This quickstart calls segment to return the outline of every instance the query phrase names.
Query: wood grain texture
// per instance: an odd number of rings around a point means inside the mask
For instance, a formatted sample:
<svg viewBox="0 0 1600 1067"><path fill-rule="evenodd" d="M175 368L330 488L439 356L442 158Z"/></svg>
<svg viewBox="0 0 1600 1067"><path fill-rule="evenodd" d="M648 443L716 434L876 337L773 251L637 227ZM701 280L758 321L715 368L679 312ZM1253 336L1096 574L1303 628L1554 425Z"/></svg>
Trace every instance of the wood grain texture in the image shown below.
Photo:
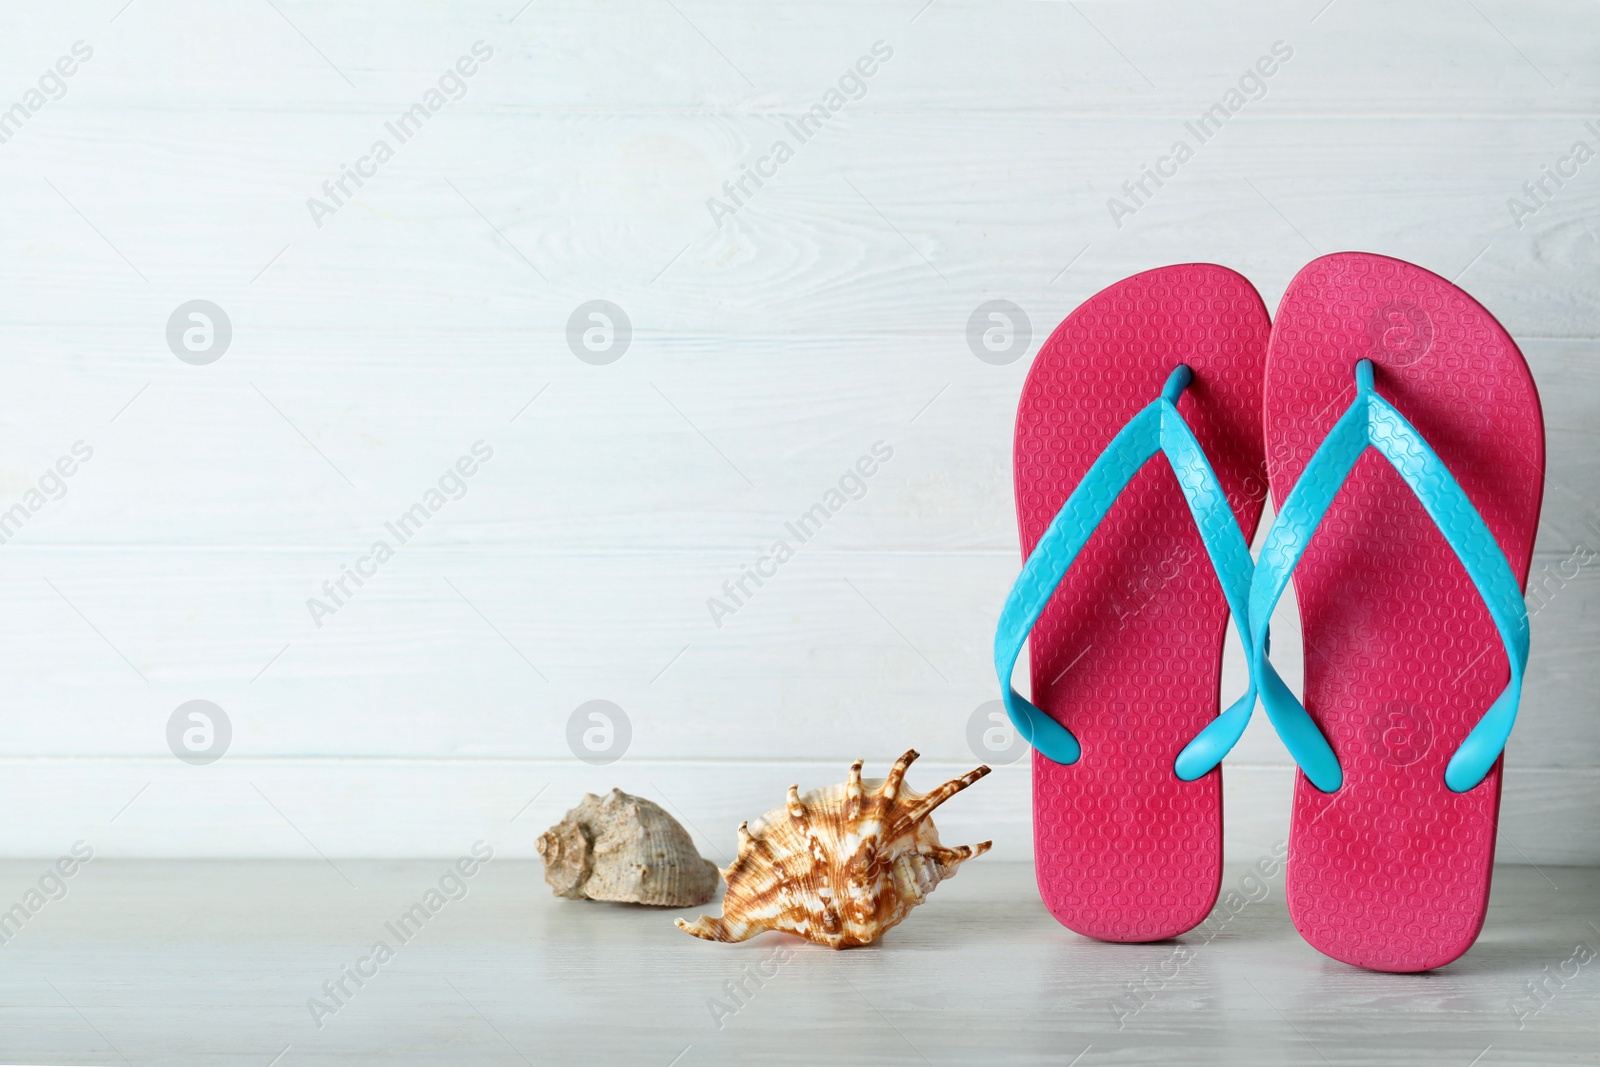
<svg viewBox="0 0 1600 1067"><path fill-rule="evenodd" d="M0 1037L10 1058L33 1063L209 1065L240 1062L294 1064L670 1064L868 1062L894 1065L1124 1063L1394 1064L1547 1064L1590 1060L1599 1012L1592 991L1594 962L1573 969L1574 946L1600 943L1589 916L1600 878L1593 869L1501 867L1482 938L1462 960L1425 976L1373 974L1324 959L1295 935L1283 902L1282 881L1239 864L1223 871L1224 903L1202 927L1173 941L1138 946L1091 942L1057 926L1037 898L1029 866L976 859L875 947L841 953L771 934L736 947L701 943L672 927L675 911L554 899L533 863L510 858L502 847L404 944L387 930L474 842L460 838L446 859L404 861L174 862L95 859L75 873L66 898L48 905L4 947L8 964L0 978ZM314 1021L307 1002L365 957L368 976L359 987L347 978L338 1009ZM37 882L42 860L0 864L7 901ZM1528 983L1543 981L1552 993L1537 1014L1529 1012ZM381 938L395 953L373 974L370 952Z"/></svg>
<svg viewBox="0 0 1600 1067"><path fill-rule="evenodd" d="M0 667L11 713L0 747L11 799L40 817L0 827L0 856L48 851L152 781L106 846L123 855L301 855L305 846L248 786L305 800L295 819L327 826L330 855L434 855L518 794L531 767L572 792L653 778L708 830L770 806L801 769L813 783L916 744L939 769L968 769L967 720L994 692L988 642L1017 557L1007 442L1027 359L993 367L969 351L966 320L982 300L1013 299L1030 316L1033 351L1063 315L1104 284L1160 263L1213 259L1245 272L1273 307L1294 270L1320 250L1370 248L1458 278L1521 343L1543 392L1550 458L1526 701L1508 759L1505 830L1530 862L1600 862L1592 826L1600 745L1595 657L1600 311L1595 299L1600 162L1587 162L1518 225L1507 204L1582 138L1600 150L1600 16L1590 4L1225 4L1200 11L1104 4L806 5L752 15L695 3L434 4L397 11L371 0L231 7L121 1L14 10L0 39L3 108L81 38L95 53L0 149L0 339L0 513L81 440L95 453L0 549ZM320 629L306 606L479 440L495 456ZM320 228L305 205L481 39L495 55ZM894 458L720 628L706 606L880 440ZM1254 98L1119 227L1106 206L1279 40L1294 50ZM1242 741L1227 785L1231 856L1286 819L1288 757L1262 721ZM571 759L566 719L584 700L621 704L635 730L627 757L602 774ZM212 767L186 767L167 754L167 717L196 697L222 705L235 731L230 753ZM968 836L994 836L1002 856L1028 855L1025 791L1009 767L974 791ZM164 337L173 308L195 297L217 301L233 321L232 347L209 367L178 362ZM619 363L589 366L567 349L567 317L595 297L622 305L635 333ZM787 128L880 40L894 53L806 144ZM781 137L796 141L795 157L719 226L706 204ZM1276 618L1280 667L1297 684L1293 612ZM1223 691L1244 686L1233 648Z"/></svg>

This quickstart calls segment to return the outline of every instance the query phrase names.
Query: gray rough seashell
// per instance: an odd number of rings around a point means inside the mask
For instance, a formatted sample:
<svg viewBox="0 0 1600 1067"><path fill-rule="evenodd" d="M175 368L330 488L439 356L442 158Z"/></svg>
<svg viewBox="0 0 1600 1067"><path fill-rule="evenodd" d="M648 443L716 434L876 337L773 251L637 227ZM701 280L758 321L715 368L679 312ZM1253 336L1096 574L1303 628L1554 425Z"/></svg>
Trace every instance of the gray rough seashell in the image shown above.
<svg viewBox="0 0 1600 1067"><path fill-rule="evenodd" d="M545 865L545 879L558 897L632 903L668 907L688 907L702 904L714 897L719 879L717 866L699 855L688 833L672 816L653 802L614 789L603 798L587 793L580 804L537 840L537 850Z"/></svg>

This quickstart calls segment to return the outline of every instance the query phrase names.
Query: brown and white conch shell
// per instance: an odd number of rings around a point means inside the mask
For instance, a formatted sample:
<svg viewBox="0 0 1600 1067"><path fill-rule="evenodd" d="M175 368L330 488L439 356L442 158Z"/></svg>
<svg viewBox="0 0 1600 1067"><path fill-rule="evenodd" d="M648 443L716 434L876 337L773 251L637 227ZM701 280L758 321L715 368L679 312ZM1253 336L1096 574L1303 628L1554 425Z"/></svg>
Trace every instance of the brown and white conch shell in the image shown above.
<svg viewBox="0 0 1600 1067"><path fill-rule="evenodd" d="M698 854L688 833L672 816L653 802L614 789L603 798L590 794L538 840L537 849L545 864L545 878L557 896L668 907L689 907L704 904L715 895L718 868Z"/></svg>
<svg viewBox="0 0 1600 1067"><path fill-rule="evenodd" d="M942 802L991 772L984 765L923 795L903 785L904 774L919 754L912 749L900 757L884 780L862 780L863 760L855 760L846 782L801 794L791 785L786 805L738 828L738 856L721 874L727 885L721 918L703 916L692 923L677 919L678 927L707 941L740 942L769 929L790 932L836 949L868 945L901 921L964 861L987 851L993 842L947 848L941 845L930 815Z"/></svg>

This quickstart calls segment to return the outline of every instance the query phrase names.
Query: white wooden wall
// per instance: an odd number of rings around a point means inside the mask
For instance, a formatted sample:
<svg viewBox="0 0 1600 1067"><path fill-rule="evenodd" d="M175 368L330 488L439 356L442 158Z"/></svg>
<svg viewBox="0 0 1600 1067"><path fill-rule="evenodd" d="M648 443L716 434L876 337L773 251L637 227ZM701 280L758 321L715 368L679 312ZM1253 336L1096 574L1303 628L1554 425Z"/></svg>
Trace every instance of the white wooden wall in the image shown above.
<svg viewBox="0 0 1600 1067"><path fill-rule="evenodd" d="M1295 270L1315 254L1349 247L1394 254L1461 280L1521 341L1544 393L1551 459L1536 575L1600 545L1598 160L1519 220L1507 202L1581 140L1600 151L1600 10L1585 2L1105 4L906 2L718 5L700 0L433 2L102 0L8 5L0 20L0 108L17 101L80 40L92 56L0 148L0 511L18 501L80 440L94 455L0 547L0 854L54 855L81 837L108 855L452 855L480 836L517 855L582 792L616 785L662 799L723 859L737 821L779 803L786 785L837 781L858 754L880 768L907 746L924 752L915 785L970 768L968 717L993 696L991 629L1017 564L1007 440L1028 358L994 366L969 350L965 324L981 301L1014 300L1033 323L1030 352L1077 302L1128 273L1174 261L1217 260L1251 276L1272 307ZM1592 564L1563 580L1536 617L1530 683L1506 778L1503 856L1537 863L1600 862L1599 578ZM1286 753L1259 720L1227 766L1230 850L1251 857L1283 833L1290 776ZM719 629L705 604L880 440L894 451L866 488ZM493 459L319 629L305 605L480 440ZM1293 55L1151 200L1117 226L1106 204L1280 41ZM952 801L940 819L947 840L994 837L1003 856L1030 850L1026 758ZM596 698L625 709L632 741L619 763L591 767L568 750L568 716ZM196 698L224 708L233 738L218 762L189 766L168 750L168 717ZM623 307L634 332L621 360L596 366L568 350L568 316L597 298ZM168 316L191 299L219 304L234 331L222 359L193 366L168 349ZM384 130L480 40L493 54L404 145ZM879 42L893 53L806 144L786 129ZM318 227L306 202L383 136L395 155ZM797 150L731 217L714 220L706 202L784 138Z"/></svg>

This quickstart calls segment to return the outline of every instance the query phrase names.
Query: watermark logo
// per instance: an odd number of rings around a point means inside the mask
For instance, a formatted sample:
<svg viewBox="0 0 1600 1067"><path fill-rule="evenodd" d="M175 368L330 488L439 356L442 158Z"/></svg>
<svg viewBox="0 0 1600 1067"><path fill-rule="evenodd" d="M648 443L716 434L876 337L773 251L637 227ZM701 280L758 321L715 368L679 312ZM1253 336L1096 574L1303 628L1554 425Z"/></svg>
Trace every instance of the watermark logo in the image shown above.
<svg viewBox="0 0 1600 1067"><path fill-rule="evenodd" d="M386 137L375 138L366 153L356 158L353 166L341 162L336 176L322 182L321 195L308 197L306 203L309 216L315 227L320 230L327 220L355 198L356 192L378 175L380 168L394 158L398 147L413 139L430 119L451 103L458 102L468 93L468 82L494 55L493 47L480 39L471 46L471 55L463 54L439 75L434 86L427 88L420 97L394 119L383 124Z"/></svg>
<svg viewBox="0 0 1600 1067"><path fill-rule="evenodd" d="M568 747L576 758L593 766L604 766L617 762L625 755L631 743L631 722L627 714L619 705L605 699L594 699L579 705L569 716L566 729Z"/></svg>
<svg viewBox="0 0 1600 1067"><path fill-rule="evenodd" d="M631 320L620 306L608 300L594 299L579 305L569 317L566 330L568 347L577 358L592 365L608 365L621 359L630 345L632 334Z"/></svg>
<svg viewBox="0 0 1600 1067"><path fill-rule="evenodd" d="M231 723L226 713L216 703L196 698L181 704L169 718L166 731L169 747L177 758L190 765L201 766L216 762L225 754L231 743Z"/></svg>
<svg viewBox="0 0 1600 1067"><path fill-rule="evenodd" d="M1578 942L1566 959L1554 965L1546 964L1536 978L1528 979L1523 986L1523 995L1508 1000L1508 1010L1517 1020L1519 1030L1524 1029L1529 1019L1538 1015L1561 993L1577 980L1585 967L1596 959L1596 950L1586 942Z"/></svg>
<svg viewBox="0 0 1600 1067"><path fill-rule="evenodd" d="M721 189L725 200L714 196L707 199L706 205L713 225L719 227L752 200L758 190L779 174L781 168L795 157L797 150L819 134L832 117L843 111L848 104L862 100L868 93L870 79L894 56L894 49L882 39L873 44L870 55L864 54L837 79L836 87L828 88L820 99L795 119L785 121L784 128L789 137L776 139L764 154L751 163L742 163L739 175L724 182Z"/></svg>
<svg viewBox="0 0 1600 1067"><path fill-rule="evenodd" d="M51 102L63 98L68 92L67 78L72 77L94 54L93 47L80 39L71 46L70 54L62 54L51 68L47 68L37 79L36 86L25 90L18 101L7 107L0 103L0 144L6 144L33 115L39 112Z"/></svg>
<svg viewBox="0 0 1600 1067"><path fill-rule="evenodd" d="M1508 197L1507 205L1512 220L1518 230L1524 227L1526 219L1536 214L1552 201L1558 191L1579 174L1579 169L1596 156L1596 151L1586 140L1575 140L1567 153L1556 160L1554 166L1542 163L1540 176L1523 183L1520 196ZM1600 144L1600 126L1592 119L1585 122L1583 130Z"/></svg>
<svg viewBox="0 0 1600 1067"><path fill-rule="evenodd" d="M225 354L231 342L232 334L231 320L223 309L212 301L197 299L180 304L172 313L167 323L166 334L169 348L177 358L192 365L201 366L216 362Z"/></svg>
<svg viewBox="0 0 1600 1067"><path fill-rule="evenodd" d="M1430 749L1433 738L1431 727L1427 718L1418 708L1404 701L1396 700L1390 702L1370 715L1365 725L1364 736L1370 750L1382 760L1392 766L1405 767L1417 762Z"/></svg>
<svg viewBox="0 0 1600 1067"><path fill-rule="evenodd" d="M1431 348L1435 332L1431 318L1423 308L1411 301L1393 300L1375 309L1368 320L1367 335L1371 352L1375 358L1390 366L1407 366L1422 358Z"/></svg>
<svg viewBox="0 0 1600 1067"><path fill-rule="evenodd" d="M378 575L380 568L394 557L398 549L416 537L427 523L449 502L463 498L469 490L469 481L494 455L493 447L481 439L472 445L469 454L463 454L438 477L435 487L428 488L416 502L384 526L387 536L375 539L366 553L356 558L353 564L341 564L341 573L321 583L322 597L308 597L306 603L309 615L316 628L322 628L325 619L335 614L353 599L359 589Z"/></svg>
<svg viewBox="0 0 1600 1067"><path fill-rule="evenodd" d="M1022 757L1028 747L1011 721L1001 700L989 700L976 707L968 719L966 734L969 748L975 758L992 766L1011 765Z"/></svg>
<svg viewBox="0 0 1600 1067"><path fill-rule="evenodd" d="M71 446L70 455L63 455L39 477L35 486L28 489L18 502L0 512L0 544L8 543L48 502L61 499L68 491L67 479L73 476L94 454L94 449L81 439Z"/></svg>
<svg viewBox="0 0 1600 1067"><path fill-rule="evenodd" d="M893 446L880 439L872 445L869 454L864 454L814 503L794 520L784 523L786 536L774 540L763 555L741 569L739 576L723 583L722 595L707 598L707 607L711 622L718 629L722 628L725 618L738 613L768 581L776 577L781 566L794 558L797 549L813 540L828 521L849 503L863 498L869 490L869 482L894 455Z"/></svg>
<svg viewBox="0 0 1600 1067"><path fill-rule="evenodd" d="M20 899L8 908L0 911L0 945L8 944L30 920L49 904L65 898L69 892L68 880L74 877L80 869L94 858L94 849L82 839L72 845L69 854L62 855L52 864L46 867L40 878L26 890Z"/></svg>
<svg viewBox="0 0 1600 1067"><path fill-rule="evenodd" d="M765 956L753 964L745 964L737 978L725 980L722 985L723 998L707 997L707 1005L714 1027L719 1031L725 1027L727 1020L735 1016L752 1001L766 983L776 977L782 967L796 957L796 951L790 945L777 945L769 948Z"/></svg>
<svg viewBox="0 0 1600 1067"><path fill-rule="evenodd" d="M1264 901L1271 896L1274 880L1284 868L1288 847L1286 840L1280 840L1239 878L1235 886L1222 893L1208 917L1166 956L1155 963L1143 965L1137 978L1124 982L1124 992L1109 999L1108 1004L1119 1031L1159 994L1179 977L1184 968L1194 961L1199 950L1225 931L1247 907Z"/></svg>
<svg viewBox="0 0 1600 1067"><path fill-rule="evenodd" d="M966 334L969 348L978 359L992 365L1007 365L1020 359L1028 350L1032 336L1031 322L1025 312L1015 303L1005 299L994 299L981 304L975 308L968 320Z"/></svg>
<svg viewBox="0 0 1600 1067"><path fill-rule="evenodd" d="M1218 135L1230 119L1242 111L1249 103L1263 99L1269 92L1268 81L1295 55L1292 46L1280 39L1272 44L1269 53L1259 57L1218 100L1194 119L1184 122L1185 136L1174 139L1166 153L1156 158L1152 164L1142 164L1139 177L1123 182L1120 191L1124 195L1108 197L1106 204L1111 221L1117 229L1122 228L1125 219L1134 215L1151 201L1159 190L1178 175L1182 167L1195 157L1199 147Z"/></svg>
<svg viewBox="0 0 1600 1067"><path fill-rule="evenodd" d="M466 898L471 890L469 882L494 856L493 847L480 839L472 845L470 851L445 868L440 877L393 919L384 923L385 936L372 942L367 952L349 965L343 966L336 977L325 980L318 996L309 997L305 1003L312 1022L319 1031L326 1025L327 1018L337 1015L369 981L375 979L394 958L399 950L417 937L429 922L449 905Z"/></svg>
<svg viewBox="0 0 1600 1067"><path fill-rule="evenodd" d="M1537 574L1529 576L1525 601L1529 619L1536 615L1573 581L1585 567L1591 566L1600 555L1579 541L1567 558L1555 564L1545 563ZM1600 535L1600 526L1591 518L1586 518L1584 523ZM4 531L4 519L0 516L0 532Z"/></svg>

